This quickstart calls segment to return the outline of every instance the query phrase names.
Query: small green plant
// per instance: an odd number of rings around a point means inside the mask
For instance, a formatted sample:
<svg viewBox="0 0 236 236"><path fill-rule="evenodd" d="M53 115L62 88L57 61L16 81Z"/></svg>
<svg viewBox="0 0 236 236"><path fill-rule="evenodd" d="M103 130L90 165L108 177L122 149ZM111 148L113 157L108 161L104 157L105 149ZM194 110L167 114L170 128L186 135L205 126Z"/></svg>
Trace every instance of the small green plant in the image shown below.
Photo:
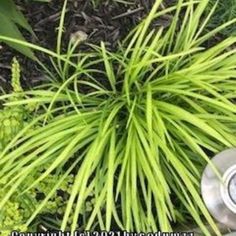
<svg viewBox="0 0 236 236"><path fill-rule="evenodd" d="M209 23L209 25L208 27L212 29L217 26L228 21L233 19L236 18L236 1L234 0L218 0L219 4L218 4L215 12ZM236 35L236 24L233 25L223 30L221 33L225 35ZM208 12L210 12L215 3L215 0L211 0L209 5L208 8Z"/></svg>
<svg viewBox="0 0 236 236"><path fill-rule="evenodd" d="M31 27L24 16L17 8L13 0L1 0L0 3L0 20L1 24L0 31L0 35L10 37L21 40L25 40L20 31L18 27L19 26L23 28L29 32L33 35L34 35L33 31ZM19 45L15 43L7 42L3 40L5 42L11 47L22 53L27 56L33 59L34 57L33 52L28 47L24 46L19 46Z"/></svg>
<svg viewBox="0 0 236 236"><path fill-rule="evenodd" d="M58 176L57 180L51 187L45 198L35 209L24 225L30 226L45 208L50 198L55 195L65 179L73 174L74 178L62 217L59 221L61 230L92 229L109 230L116 227L130 231L172 231L175 223L188 224L190 219L198 224L204 235L212 235L204 224L208 223L217 236L221 234L204 204L200 194L200 186L201 172L207 163L211 164L209 155L236 145L236 107L235 102L236 52L233 46L236 41L236 37L229 37L208 49L203 45L217 33L236 22L234 19L206 33L205 28L216 6L204 20L203 17L209 0L193 1L178 0L176 4L167 9L159 10L162 0L156 0L150 13L129 35L116 53L107 51L104 42L99 46L91 46L94 51L86 53L78 53L77 44L70 44L66 53L61 52L61 38L66 8L66 0L63 8L58 35L56 53L35 45L4 37L0 38L8 41L26 45L56 58L52 61L55 72L43 65L51 81L35 90L25 92L28 98L4 103L7 107L39 104L39 114L33 121L16 135L0 154L0 180L6 193L0 200L0 210L20 188L22 194L35 188L52 174ZM171 24L166 28L152 28L152 22L165 14L174 14ZM93 208L85 214L84 208L93 195ZM28 182L29 176L33 176L44 167L39 176ZM32 130L35 123L39 124Z"/></svg>
<svg viewBox="0 0 236 236"><path fill-rule="evenodd" d="M0 151L1 149L2 151L6 144L10 142L11 140L23 127L27 118L27 112L24 107L20 106L17 106L13 107L4 107L0 112L0 122L1 126L0 131ZM20 77L20 66L16 58L13 59L12 68L12 78L11 82L13 91L15 94L23 92L23 90L21 86ZM18 97L10 98L9 100L15 101L19 96Z"/></svg>
<svg viewBox="0 0 236 236"><path fill-rule="evenodd" d="M3 208L2 207L0 218L0 230L1 236L9 236L13 229L20 232L24 232L28 231L33 232L37 231L40 226L47 229L54 229L58 227L58 223L63 214L66 207L66 201L70 193L71 188L73 181L73 175L68 176L63 182L60 187L54 195L49 199L41 212L37 217L32 225L28 226L25 223L31 216L36 208L43 202L48 193L50 193L51 189L63 175L57 173L57 175L53 174L49 175L48 178L43 181L38 185L34 188L30 189L27 193L22 193L20 189L18 189L18 192L8 200ZM34 181L34 179L39 177L44 168L41 169L41 170L34 174L34 176L28 176L28 181ZM1 189L0 193L0 197L3 198L5 194L3 185L0 185ZM88 211L90 209L87 207Z"/></svg>

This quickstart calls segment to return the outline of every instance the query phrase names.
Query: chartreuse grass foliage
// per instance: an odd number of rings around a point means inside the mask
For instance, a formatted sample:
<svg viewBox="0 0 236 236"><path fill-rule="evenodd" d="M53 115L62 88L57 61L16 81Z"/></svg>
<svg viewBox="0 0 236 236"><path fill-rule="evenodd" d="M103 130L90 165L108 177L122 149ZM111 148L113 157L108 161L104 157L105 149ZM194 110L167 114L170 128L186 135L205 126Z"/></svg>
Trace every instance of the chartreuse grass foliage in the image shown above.
<svg viewBox="0 0 236 236"><path fill-rule="evenodd" d="M236 116L235 93L236 63L235 45L236 37L227 38L208 49L204 46L217 32L235 23L235 19L206 33L205 29L211 14L206 18L202 17L209 1L180 0L168 9L160 10L161 0L156 0L150 13L130 34L117 52L108 52L104 43L99 46L92 46L92 52L78 54L76 45L70 44L66 55L60 50L63 21L65 15L66 1L63 9L56 53L31 44L26 45L42 51L57 59L52 61L55 71L47 69L50 82L35 90L26 92L27 98L6 103L9 106L28 104L36 104L41 107L40 113L36 119L16 135L0 155L0 181L4 186L5 194L0 200L0 210L10 197L20 188L22 194L37 185L51 174L64 172L63 178L57 182L25 224L30 225L43 209L46 203L57 190L65 177L73 172L75 176L65 211L61 218L61 229L73 231L78 228L90 229L112 229L116 224L119 228L131 231L171 231L174 224L188 223L189 217L200 227L204 235L212 235L204 224L209 224L217 236L221 234L203 203L200 193L200 182L202 169L210 162L208 155L236 145L235 126ZM153 28L152 22L167 13L174 16L168 28ZM91 193L94 197L94 204L89 214L83 215L85 204L90 199ZM29 181L28 177L43 166L48 166L37 179ZM7 38L3 39L22 44L26 43ZM34 123L41 123L29 132ZM81 225L81 215L85 221Z"/></svg>
<svg viewBox="0 0 236 236"><path fill-rule="evenodd" d="M74 179L74 174L64 176L64 171L58 171L60 172L50 174L45 179L25 193L21 194L21 188L16 189L18 192L10 197L1 209L0 216L0 236L9 236L13 229L22 232L35 232L39 227L43 225L43 228L54 228L59 222L56 217L63 213L66 206L66 202L65 200L70 194L71 187ZM6 106L0 110L0 152L2 152L8 143L25 127L34 119L34 113L37 113L37 105L33 103L30 103L26 105ZM16 58L13 58L12 69L12 76L11 81L12 91L18 96L5 96L4 102L16 101L24 97L24 91L20 82L20 66ZM44 197L51 191L51 187L58 183L58 179L60 184L53 196L50 197L40 213L34 221L34 223L29 226L25 224L36 208L44 201ZM41 168L26 177L29 182L33 181L41 175L41 172L47 169L47 165L43 165ZM4 188L4 184L0 183L0 200L4 197L6 192ZM89 210L92 207L91 203L93 199L91 195L91 202L86 203L85 212ZM70 173L70 169L77 163L75 162L70 168L68 173ZM58 193L63 191L63 196ZM32 131L35 127L31 127ZM31 132L29 128L27 132ZM53 219L49 216L53 215Z"/></svg>

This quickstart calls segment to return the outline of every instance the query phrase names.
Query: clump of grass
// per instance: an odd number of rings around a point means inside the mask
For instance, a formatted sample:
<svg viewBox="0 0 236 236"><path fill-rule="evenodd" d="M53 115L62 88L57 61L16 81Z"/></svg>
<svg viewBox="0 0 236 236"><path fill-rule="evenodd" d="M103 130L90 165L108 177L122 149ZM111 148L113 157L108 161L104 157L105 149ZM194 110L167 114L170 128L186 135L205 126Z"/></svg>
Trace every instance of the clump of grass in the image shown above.
<svg viewBox="0 0 236 236"><path fill-rule="evenodd" d="M58 37L57 53L31 44L26 45L47 53L57 59L53 61L55 73L45 67L51 80L48 84L33 91L26 92L28 98L6 103L9 106L38 103L41 107L41 113L37 119L20 132L7 146L0 156L0 183L4 184L5 196L0 199L0 210L20 186L23 193L36 186L52 173L64 173L26 223L30 225L60 186L65 178L73 172L75 176L66 208L60 223L61 230L87 229L91 230L96 228L109 230L116 224L119 228L131 231L171 231L174 224L187 223L183 220L188 217L198 224L204 235L212 235L205 225L206 221L216 234L221 235L201 198L200 187L201 171L210 160L208 155L236 145L235 130L236 112L235 97L236 58L235 49L231 48L236 43L236 37L230 37L208 49L203 46L216 33L234 23L236 19L228 22L207 33L204 30L216 6L212 10L210 15L201 21L209 0L193 1L179 1L168 9L159 10L162 0L156 0L150 13L130 34L117 52L108 52L103 42L100 46L93 46L93 52L80 54L76 53L77 45L70 44L67 53L63 54L60 49L62 29L66 6L66 0L62 13ZM174 17L167 29L151 27L153 21L168 13L173 13ZM92 193L94 197L94 204L89 214L84 215L84 208ZM28 177L42 166L47 166L40 176L29 182ZM42 125L27 133L35 122ZM25 43L12 39L3 38L24 45ZM185 12L181 22L179 15ZM82 226L80 218L84 219Z"/></svg>

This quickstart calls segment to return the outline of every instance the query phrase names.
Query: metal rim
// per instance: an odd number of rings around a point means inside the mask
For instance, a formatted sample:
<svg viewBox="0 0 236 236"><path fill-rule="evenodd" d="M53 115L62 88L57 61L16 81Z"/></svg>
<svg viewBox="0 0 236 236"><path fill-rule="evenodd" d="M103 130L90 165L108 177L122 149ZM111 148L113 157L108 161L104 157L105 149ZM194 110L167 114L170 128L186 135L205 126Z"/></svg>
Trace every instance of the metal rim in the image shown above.
<svg viewBox="0 0 236 236"><path fill-rule="evenodd" d="M230 184L233 178L236 174L236 165L230 167L225 173L223 177L223 183L221 183L221 196L224 202L229 209L236 214L236 204L233 200L231 194L230 188Z"/></svg>
<svg viewBox="0 0 236 236"><path fill-rule="evenodd" d="M213 157L210 164L208 164L203 173L202 178L201 186L202 196L206 206L211 214L217 221L221 223L227 227L232 229L236 229L236 204L234 200L236 199L236 165L236 148L232 148L234 149L229 149L222 152Z"/></svg>

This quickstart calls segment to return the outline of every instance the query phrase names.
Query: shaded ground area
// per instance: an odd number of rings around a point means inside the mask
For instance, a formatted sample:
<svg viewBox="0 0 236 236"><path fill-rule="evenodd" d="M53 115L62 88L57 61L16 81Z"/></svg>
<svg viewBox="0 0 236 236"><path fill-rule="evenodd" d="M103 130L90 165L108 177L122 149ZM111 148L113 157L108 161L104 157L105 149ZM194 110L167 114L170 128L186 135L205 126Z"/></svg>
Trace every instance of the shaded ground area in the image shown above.
<svg viewBox="0 0 236 236"><path fill-rule="evenodd" d="M106 46L111 50L115 50L119 41L121 41L149 12L155 0L127 0L128 4L121 3L121 0L68 0L68 4L65 22L63 41L64 45L67 45L71 35L79 30L85 32L88 36L88 43L98 44L102 41L106 41ZM28 0L15 0L17 4L27 18L38 38L34 38L25 32L26 37L29 41L47 48L54 49L56 45L57 28L59 23L61 10L63 5L64 0L51 0L50 3L45 3ZM16 55L18 58L22 67L22 78L24 86L29 87L36 85L43 77L37 64L26 58L15 51L12 50L4 44L0 44L0 86L9 92L10 70L11 59ZM167 15L155 22L155 26L162 25L168 25L171 17ZM164 8L175 3L177 0L165 0L161 7ZM41 61L47 64L47 60L45 56L37 54ZM87 47L82 47L81 50L87 50ZM220 41L217 37L215 41ZM211 46L212 42L210 43L207 47ZM94 2L97 2L96 7Z"/></svg>
<svg viewBox="0 0 236 236"><path fill-rule="evenodd" d="M118 42L122 40L138 22L146 16L150 10L155 0L138 0L128 1L129 5L111 0L100 1L100 3L95 6L92 0L69 0L66 17L64 31L63 41L66 46L71 34L79 30L85 32L88 36L88 42L98 44L102 41L105 41L107 46L111 50L115 50ZM37 36L36 39L31 36L26 34L27 39L31 42L38 44L47 48L54 49L56 45L57 28L59 23L63 1L52 0L50 3L46 3L18 0L16 2L27 18ZM2 87L8 90L9 88L10 72L10 64L13 56L17 55L22 67L22 77L24 82L24 86L28 87L33 86L43 78L37 65L30 60L20 55L6 46L2 44L2 47L0 57L0 82ZM165 24L168 19L164 19L156 24ZM42 55L38 55L41 60L45 61L45 59Z"/></svg>

